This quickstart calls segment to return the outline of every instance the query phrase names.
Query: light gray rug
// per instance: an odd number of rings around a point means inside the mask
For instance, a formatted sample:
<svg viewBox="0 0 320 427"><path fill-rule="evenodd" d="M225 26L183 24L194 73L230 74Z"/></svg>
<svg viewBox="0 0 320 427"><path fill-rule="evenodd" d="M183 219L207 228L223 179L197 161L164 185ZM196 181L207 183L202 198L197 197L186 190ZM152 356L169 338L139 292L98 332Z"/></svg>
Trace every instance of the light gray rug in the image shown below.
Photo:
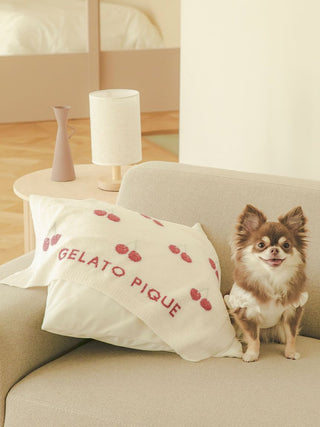
<svg viewBox="0 0 320 427"><path fill-rule="evenodd" d="M177 155L179 154L179 134L167 134L163 135L149 135L145 137L152 142Z"/></svg>

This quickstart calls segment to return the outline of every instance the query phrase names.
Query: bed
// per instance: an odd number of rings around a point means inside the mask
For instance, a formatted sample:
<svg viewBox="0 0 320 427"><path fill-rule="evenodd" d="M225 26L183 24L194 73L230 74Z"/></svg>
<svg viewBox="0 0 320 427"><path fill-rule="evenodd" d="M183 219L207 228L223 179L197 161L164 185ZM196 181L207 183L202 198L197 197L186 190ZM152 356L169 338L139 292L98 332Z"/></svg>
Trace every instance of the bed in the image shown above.
<svg viewBox="0 0 320 427"><path fill-rule="evenodd" d="M141 92L141 111L154 111L177 110L179 105L179 48L167 46L163 36L163 30L157 21L159 13L159 0L130 0L126 1L84 0L2 0L0 6L0 87L2 95L0 101L0 122L44 120L52 118L51 104L68 104L72 106L70 117L88 117L88 93L93 90L121 87L134 88ZM178 1L163 2L168 19L172 19L170 4L176 8ZM162 23L165 18L162 8Z"/></svg>

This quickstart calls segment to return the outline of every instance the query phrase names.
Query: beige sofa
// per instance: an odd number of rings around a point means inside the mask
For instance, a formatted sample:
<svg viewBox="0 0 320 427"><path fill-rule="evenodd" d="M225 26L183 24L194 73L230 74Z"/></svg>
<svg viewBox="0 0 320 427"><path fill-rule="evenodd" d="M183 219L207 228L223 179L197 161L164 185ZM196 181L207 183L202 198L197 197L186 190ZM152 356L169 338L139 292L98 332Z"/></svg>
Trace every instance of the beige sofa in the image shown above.
<svg viewBox="0 0 320 427"><path fill-rule="evenodd" d="M308 281L309 299L305 311L298 347L302 357L299 361L286 360L283 355L283 346L278 344L262 345L260 361L249 364L234 358L211 358L198 363L188 362L173 353L146 352L122 348L95 341L87 341L51 334L40 329L45 305L46 292L43 288L23 289L0 285L0 394L1 404L0 423L7 427L20 426L71 427L120 426L318 426L320 422L320 264L319 260L320 242L320 183L211 169L172 163L151 162L132 168L125 176L118 200L119 204L155 217L190 225L200 222L217 250L222 268L222 292L226 293L232 285L232 267L229 244L236 219L245 204L251 203L262 209L272 220L296 205L302 206L309 221ZM1 267L0 274L2 278L30 264L32 254L28 254Z"/></svg>

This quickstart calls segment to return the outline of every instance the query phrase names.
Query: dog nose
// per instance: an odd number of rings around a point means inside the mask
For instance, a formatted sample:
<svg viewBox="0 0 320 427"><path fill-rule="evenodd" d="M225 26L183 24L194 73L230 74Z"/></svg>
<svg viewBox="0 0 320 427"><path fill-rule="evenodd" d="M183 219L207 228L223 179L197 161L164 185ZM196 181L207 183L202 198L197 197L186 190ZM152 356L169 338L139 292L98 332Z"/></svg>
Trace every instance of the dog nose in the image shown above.
<svg viewBox="0 0 320 427"><path fill-rule="evenodd" d="M279 249L275 247L271 247L270 251L272 255L278 255L279 253Z"/></svg>

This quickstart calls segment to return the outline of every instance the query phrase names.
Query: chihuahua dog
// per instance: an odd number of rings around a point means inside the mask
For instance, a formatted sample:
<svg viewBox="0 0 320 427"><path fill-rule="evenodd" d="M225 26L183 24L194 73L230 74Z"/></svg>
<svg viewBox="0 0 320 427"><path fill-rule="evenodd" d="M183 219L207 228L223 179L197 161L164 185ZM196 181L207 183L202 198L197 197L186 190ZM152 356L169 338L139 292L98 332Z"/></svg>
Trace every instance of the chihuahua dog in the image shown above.
<svg viewBox="0 0 320 427"><path fill-rule="evenodd" d="M249 362L258 360L260 348L260 340L285 343L285 357L289 359L297 359L301 356L296 350L295 345L304 306L308 298L308 294L305 290L306 277L305 273L306 255L306 220L301 207L294 208L284 215L278 218L279 222L269 222L263 213L251 205L247 205L239 218L232 246L233 258L235 264L234 273L234 282L230 294L225 296L225 301L230 313L234 319L238 337L239 331L247 345L243 360Z"/></svg>

